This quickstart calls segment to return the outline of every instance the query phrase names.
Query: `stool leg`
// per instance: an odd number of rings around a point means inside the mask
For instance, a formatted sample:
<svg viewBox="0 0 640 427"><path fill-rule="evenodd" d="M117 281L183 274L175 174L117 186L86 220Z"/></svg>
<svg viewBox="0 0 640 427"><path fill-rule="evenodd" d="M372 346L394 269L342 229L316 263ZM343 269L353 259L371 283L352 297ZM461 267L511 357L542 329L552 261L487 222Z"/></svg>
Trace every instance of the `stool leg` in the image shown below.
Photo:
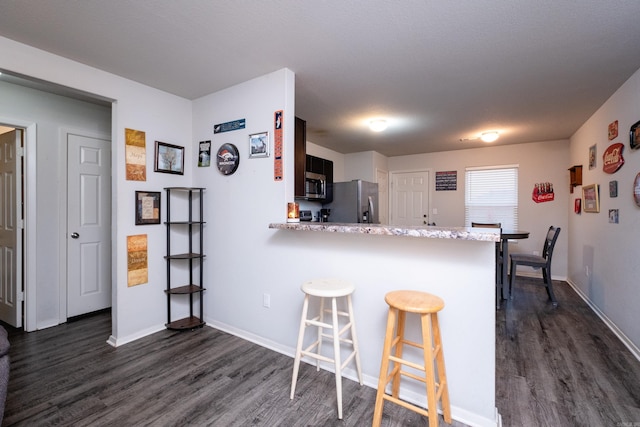
<svg viewBox="0 0 640 427"><path fill-rule="evenodd" d="M323 335L323 328L320 326L318 326L318 336L317 353L319 356L322 352L321 347L322 349ZM324 324L325 301L325 297L320 297L320 303L319 322ZM319 371L320 369L320 359L316 359L316 370Z"/></svg>
<svg viewBox="0 0 640 427"><path fill-rule="evenodd" d="M439 350L436 356L439 386L441 391L441 403L444 421L450 424L452 422L449 396L448 389L448 383L446 375L445 363L442 343L439 326L439 322L437 314L433 312L432 317L432 324L434 339L437 345L439 345Z"/></svg>
<svg viewBox="0 0 640 427"><path fill-rule="evenodd" d="M382 357L377 392L372 427L379 427L381 423L384 401L383 397L388 379L389 358L391 351L391 345L394 338L394 331L396 320L396 310L390 307L388 313L387 325L383 347Z"/></svg>
<svg viewBox="0 0 640 427"><path fill-rule="evenodd" d="M340 330L338 318L338 311L336 298L334 296L331 301L332 305L332 323L333 327L334 361L335 367L337 400L338 412L338 418L342 420L342 382L340 348Z"/></svg>
<svg viewBox="0 0 640 427"><path fill-rule="evenodd" d="M308 311L309 296L305 295L303 306L301 319L298 338L295 356L291 388L290 399L293 399L295 392L300 362L301 358L304 335L306 324L307 311Z"/></svg>
<svg viewBox="0 0 640 427"><path fill-rule="evenodd" d="M399 340L396 345L395 356L400 359L402 359L404 346L405 320L406 322L406 312L398 309L398 316L396 336L395 338ZM392 396L399 399L399 393L401 377L400 370L401 372L402 366L400 363L394 363L394 366L392 370L393 381L392 388Z"/></svg>
<svg viewBox="0 0 640 427"><path fill-rule="evenodd" d="M432 332L431 318L430 314L422 314L421 316L424 357L424 363L426 379L426 384L428 411L429 427L438 427L438 418L435 381L436 381L434 367L434 358Z"/></svg>
<svg viewBox="0 0 640 427"><path fill-rule="evenodd" d="M355 320L353 308L352 303L351 295L348 295L347 298L348 305L349 319L351 326L351 336L353 344L355 355L355 360L359 382L362 387L363 384L362 373L361 368L359 352L359 347L356 332Z"/></svg>

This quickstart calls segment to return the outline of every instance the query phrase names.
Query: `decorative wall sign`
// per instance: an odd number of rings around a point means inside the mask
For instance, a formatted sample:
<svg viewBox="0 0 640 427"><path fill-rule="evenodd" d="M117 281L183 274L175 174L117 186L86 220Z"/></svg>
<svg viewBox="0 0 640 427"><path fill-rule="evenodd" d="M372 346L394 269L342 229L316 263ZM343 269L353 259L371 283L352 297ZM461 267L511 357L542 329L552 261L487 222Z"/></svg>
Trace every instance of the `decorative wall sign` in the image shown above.
<svg viewBox="0 0 640 427"><path fill-rule="evenodd" d="M599 212L599 184L590 184L582 187L583 201L583 206L584 212L597 213Z"/></svg>
<svg viewBox="0 0 640 427"><path fill-rule="evenodd" d="M131 129L125 129L125 153L126 175L126 180L141 181L146 181L146 145L145 132Z"/></svg>
<svg viewBox="0 0 640 427"><path fill-rule="evenodd" d="M616 172L623 166L624 162L623 154L624 145L621 143L616 143L611 145L607 148L603 154L603 171L606 173L612 174Z"/></svg>
<svg viewBox="0 0 640 427"><path fill-rule="evenodd" d="M593 146L589 147L589 168L590 170L595 168L596 166L596 145L591 145Z"/></svg>
<svg viewBox="0 0 640 427"><path fill-rule="evenodd" d="M457 190L457 171L436 171L435 176L435 191L448 191Z"/></svg>
<svg viewBox="0 0 640 427"><path fill-rule="evenodd" d="M211 141L209 140L207 141L199 141L199 146L198 167L210 167L211 147Z"/></svg>
<svg viewBox="0 0 640 427"><path fill-rule="evenodd" d="M633 149L640 147L640 121L637 122L631 126L630 131L630 148Z"/></svg>
<svg viewBox="0 0 640 427"><path fill-rule="evenodd" d="M608 139L611 140L615 139L618 135L618 122L617 120L609 124L608 129Z"/></svg>
<svg viewBox="0 0 640 427"><path fill-rule="evenodd" d="M228 143L224 143L219 149L217 153L217 159L216 161L218 169L222 174L226 175L230 175L234 173L237 169L239 165L240 159L239 153L237 148L234 144Z"/></svg>
<svg viewBox="0 0 640 427"><path fill-rule="evenodd" d="M636 176L634 183L634 199L637 206L640 206L640 174L639 172Z"/></svg>
<svg viewBox="0 0 640 427"><path fill-rule="evenodd" d="M249 158L265 157L269 157L269 143L268 132L258 133L249 135Z"/></svg>
<svg viewBox="0 0 640 427"><path fill-rule="evenodd" d="M128 259L127 282L129 287L138 285L148 283L147 238L146 233L141 235L127 236L127 255Z"/></svg>
<svg viewBox="0 0 640 427"><path fill-rule="evenodd" d="M158 141L155 141L155 160L154 171L158 172L176 174L184 175L184 147L182 147Z"/></svg>
<svg viewBox="0 0 640 427"><path fill-rule="evenodd" d="M532 200L537 203L548 202L554 200L554 195L553 184L549 182L544 182L542 183L536 183L533 190L532 195Z"/></svg>
<svg viewBox="0 0 640 427"><path fill-rule="evenodd" d="M619 210L617 209L609 209L609 223L618 224L619 222Z"/></svg>
<svg viewBox="0 0 640 427"><path fill-rule="evenodd" d="M618 195L618 182L615 180L609 182L609 194L611 198L616 198Z"/></svg>
<svg viewBox="0 0 640 427"><path fill-rule="evenodd" d="M274 113L274 181L282 181L283 179L283 111L279 110Z"/></svg>
<svg viewBox="0 0 640 427"><path fill-rule="evenodd" d="M161 192L149 192L135 191L135 225L160 224L160 202Z"/></svg>
<svg viewBox="0 0 640 427"><path fill-rule="evenodd" d="M246 119L241 119L223 123L214 125L214 134L215 134L243 129L245 129Z"/></svg>

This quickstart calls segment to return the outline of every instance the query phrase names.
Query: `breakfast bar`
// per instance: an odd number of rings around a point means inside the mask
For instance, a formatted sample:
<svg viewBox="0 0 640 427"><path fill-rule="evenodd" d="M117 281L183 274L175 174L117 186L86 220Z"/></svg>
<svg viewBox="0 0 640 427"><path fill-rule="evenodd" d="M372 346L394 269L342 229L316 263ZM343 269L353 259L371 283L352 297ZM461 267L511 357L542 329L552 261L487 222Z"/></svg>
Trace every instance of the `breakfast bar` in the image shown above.
<svg viewBox="0 0 640 427"><path fill-rule="evenodd" d="M495 406L495 242L500 241L500 230L427 226L417 227L370 224L355 224L303 222L299 223L270 223L269 228L274 230L269 243L284 250L287 255L286 263L297 267L296 271L306 271L306 277L292 276L292 284L319 277L334 277L351 281L356 285L353 300L365 385L376 388L379 373L388 307L384 300L385 293L393 290L414 289L437 295L444 300L445 306L439 315L453 419L468 425L479 426L497 426L501 422ZM426 402L423 383L408 381L400 395L405 400L424 406ZM407 318L407 334L418 340L419 324L412 319ZM302 303L291 302L291 312L286 315L295 323ZM344 373L347 378L356 379L356 373L347 368ZM293 335L289 342L296 341Z"/></svg>

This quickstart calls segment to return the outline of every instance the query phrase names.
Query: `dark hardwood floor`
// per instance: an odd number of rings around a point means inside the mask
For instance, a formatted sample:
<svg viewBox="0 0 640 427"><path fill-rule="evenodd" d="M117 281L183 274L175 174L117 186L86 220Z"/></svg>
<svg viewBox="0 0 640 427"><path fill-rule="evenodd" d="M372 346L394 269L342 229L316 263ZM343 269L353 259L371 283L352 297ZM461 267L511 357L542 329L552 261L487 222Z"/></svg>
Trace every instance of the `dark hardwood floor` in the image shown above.
<svg viewBox="0 0 640 427"><path fill-rule="evenodd" d="M502 416L504 426L579 426L608 427L640 427L640 363L566 282L554 281L554 289L559 305L557 309L552 308L541 279L519 278L514 285L514 297L497 313L496 336L496 404Z"/></svg>
<svg viewBox="0 0 640 427"><path fill-rule="evenodd" d="M114 349L105 342L110 333L110 313L100 313L64 325L28 334L8 327L11 346L11 375L3 425L60 426L358 426L371 425L376 390L348 380L343 381L344 421L337 420L334 375L326 371L317 372L307 364L302 364L295 400L288 399L293 359L208 327L184 333L163 331ZM518 279L514 300L508 302L497 314L497 405L505 426L640 426L640 363L631 354L565 283L557 282L556 293L560 306L554 311L547 301L544 289L531 279ZM388 402L384 408L383 426L427 426L427 419Z"/></svg>

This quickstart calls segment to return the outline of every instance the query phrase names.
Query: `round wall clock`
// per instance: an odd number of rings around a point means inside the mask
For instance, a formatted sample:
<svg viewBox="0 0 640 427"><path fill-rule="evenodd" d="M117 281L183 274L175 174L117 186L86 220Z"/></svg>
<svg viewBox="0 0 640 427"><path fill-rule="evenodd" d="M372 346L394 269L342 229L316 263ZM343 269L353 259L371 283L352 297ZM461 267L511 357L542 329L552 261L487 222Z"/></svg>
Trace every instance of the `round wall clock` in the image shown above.
<svg viewBox="0 0 640 427"><path fill-rule="evenodd" d="M225 143L218 149L216 163L219 170L222 174L226 175L230 175L234 173L237 169L240 161L239 153L237 147L233 144Z"/></svg>

